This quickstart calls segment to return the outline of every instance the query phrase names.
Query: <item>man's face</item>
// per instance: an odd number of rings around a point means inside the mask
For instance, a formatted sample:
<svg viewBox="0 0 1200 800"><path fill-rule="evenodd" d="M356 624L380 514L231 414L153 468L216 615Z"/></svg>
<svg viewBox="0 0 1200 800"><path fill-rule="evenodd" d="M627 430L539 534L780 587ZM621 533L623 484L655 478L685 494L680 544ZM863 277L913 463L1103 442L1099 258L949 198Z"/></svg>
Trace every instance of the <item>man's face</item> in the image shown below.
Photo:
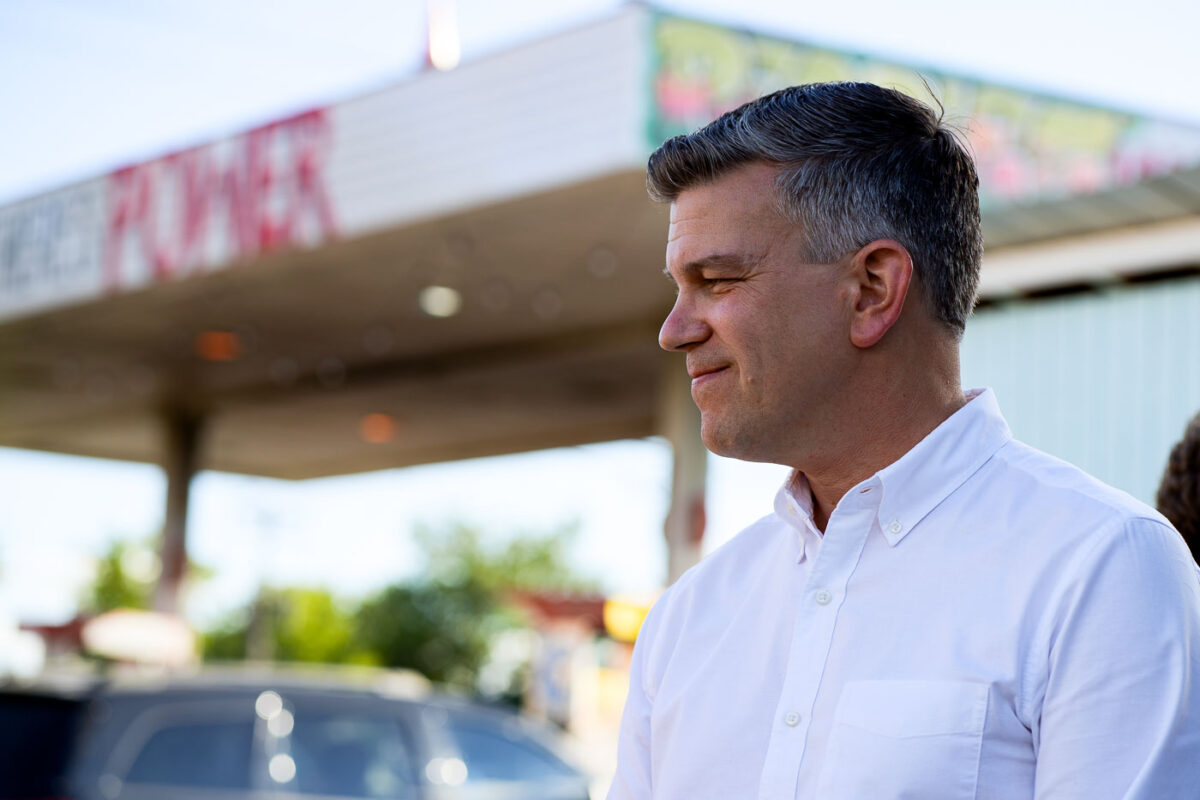
<svg viewBox="0 0 1200 800"><path fill-rule="evenodd" d="M797 228L775 209L775 168L754 163L708 183L682 192L672 206L666 259L668 275L678 284L679 296L658 338L663 349L686 352L692 396L702 415L702 439L712 452L742 459L794 465L813 434L835 419L840 385L851 367L847 274L846 264L807 264Z"/></svg>

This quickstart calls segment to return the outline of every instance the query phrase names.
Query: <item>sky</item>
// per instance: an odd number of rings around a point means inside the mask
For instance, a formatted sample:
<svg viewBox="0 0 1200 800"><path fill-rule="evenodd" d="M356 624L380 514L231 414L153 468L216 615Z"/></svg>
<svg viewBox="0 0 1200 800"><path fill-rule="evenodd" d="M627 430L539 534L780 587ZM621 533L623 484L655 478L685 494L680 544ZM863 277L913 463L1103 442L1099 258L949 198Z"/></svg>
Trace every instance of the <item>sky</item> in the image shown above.
<svg viewBox="0 0 1200 800"><path fill-rule="evenodd" d="M0 5L0 102L0 203L106 172L112 168L228 134L299 109L336 102L413 76L423 62L424 4L421 0L157 0L4 0ZM327 587L349 599L418 570L409 532L418 523L437 525L456 519L478 525L495 538L577 522L573 561L611 591L650 592L660 584L666 565L661 530L669 481L669 451L663 441L647 439L297 483L202 472L195 482L191 522L193 556L216 574L189 599L188 614L205 625L248 598L259 581ZM806 2L674 0L658 7L697 17L923 67L1183 122L1200 123L1200 50L1194 43L1200 8L1194 0L1074 3L1066 0ZM156 467L0 449L0 612L31 622L67 619L98 555L115 539L141 539L161 525L165 481ZM612 13L619 4L610 0L457 0L464 62ZM709 548L768 511L784 469L711 459Z"/></svg>

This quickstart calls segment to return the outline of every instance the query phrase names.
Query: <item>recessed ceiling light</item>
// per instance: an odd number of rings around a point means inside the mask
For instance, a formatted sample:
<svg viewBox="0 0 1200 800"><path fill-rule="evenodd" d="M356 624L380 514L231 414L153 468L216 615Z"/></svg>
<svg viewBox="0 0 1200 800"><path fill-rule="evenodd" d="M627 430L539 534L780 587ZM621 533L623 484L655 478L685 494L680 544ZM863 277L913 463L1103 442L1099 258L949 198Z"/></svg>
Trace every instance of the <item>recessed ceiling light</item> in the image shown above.
<svg viewBox="0 0 1200 800"><path fill-rule="evenodd" d="M461 52L456 12L453 0L432 0L428 5L428 29L427 33L428 57L430 64L439 70L445 71L455 68L459 63Z"/></svg>
<svg viewBox="0 0 1200 800"><path fill-rule="evenodd" d="M617 270L618 263L616 254L609 248L604 246L595 246L587 254L586 259L587 269L595 278L610 278Z"/></svg>
<svg viewBox="0 0 1200 800"><path fill-rule="evenodd" d="M461 293L452 288L443 286L427 286L420 291L418 301L420 308L428 315L441 318L454 316L461 310L462 298Z"/></svg>
<svg viewBox="0 0 1200 800"><path fill-rule="evenodd" d="M396 436L397 426L395 418L390 415L382 413L371 413L362 417L359 426L359 432L362 439L367 442L377 444L391 441Z"/></svg>
<svg viewBox="0 0 1200 800"><path fill-rule="evenodd" d="M195 337L194 347L196 355L205 361L220 362L228 362L236 360L241 353L242 348L240 339L235 333L228 331L210 330L202 332Z"/></svg>

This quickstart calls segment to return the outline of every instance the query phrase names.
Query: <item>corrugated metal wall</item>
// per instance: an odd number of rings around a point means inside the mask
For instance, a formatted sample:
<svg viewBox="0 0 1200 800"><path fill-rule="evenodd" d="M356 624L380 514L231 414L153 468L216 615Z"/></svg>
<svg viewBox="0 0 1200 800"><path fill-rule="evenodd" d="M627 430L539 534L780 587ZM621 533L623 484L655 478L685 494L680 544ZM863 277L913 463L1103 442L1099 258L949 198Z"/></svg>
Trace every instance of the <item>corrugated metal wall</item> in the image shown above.
<svg viewBox="0 0 1200 800"><path fill-rule="evenodd" d="M969 324L961 352L964 386L993 386L1015 436L1073 464L1151 504L1170 448L1181 437L1186 421L1200 409L1200 278L1188 278L1047 299L1016 301L979 310Z"/></svg>

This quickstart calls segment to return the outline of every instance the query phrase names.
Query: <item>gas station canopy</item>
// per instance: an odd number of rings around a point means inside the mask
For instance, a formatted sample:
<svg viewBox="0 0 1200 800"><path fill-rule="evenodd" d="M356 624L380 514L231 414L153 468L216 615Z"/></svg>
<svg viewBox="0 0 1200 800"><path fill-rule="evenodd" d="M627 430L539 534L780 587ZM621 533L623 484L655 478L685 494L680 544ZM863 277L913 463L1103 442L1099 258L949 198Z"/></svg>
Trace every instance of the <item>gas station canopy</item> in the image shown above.
<svg viewBox="0 0 1200 800"><path fill-rule="evenodd" d="M659 433L664 377L684 368L656 348L656 330L674 295L661 270L667 212L644 195L644 163L654 146L772 88L814 80L868 79L928 97L920 76L910 68L666 15L634 5L611 18L442 73L429 71L386 90L301 114L0 208L0 445L162 463L165 425L181 417L204 420L204 468L295 479ZM976 154L983 183L987 253L983 289L995 297L1054 285L1171 269L1200 260L1200 130L934 73L923 73ZM1122 238L1127 254L1113 265L1081 256L1098 229ZM1171 248L1137 246L1138 236L1162 238L1174 236Z"/></svg>

